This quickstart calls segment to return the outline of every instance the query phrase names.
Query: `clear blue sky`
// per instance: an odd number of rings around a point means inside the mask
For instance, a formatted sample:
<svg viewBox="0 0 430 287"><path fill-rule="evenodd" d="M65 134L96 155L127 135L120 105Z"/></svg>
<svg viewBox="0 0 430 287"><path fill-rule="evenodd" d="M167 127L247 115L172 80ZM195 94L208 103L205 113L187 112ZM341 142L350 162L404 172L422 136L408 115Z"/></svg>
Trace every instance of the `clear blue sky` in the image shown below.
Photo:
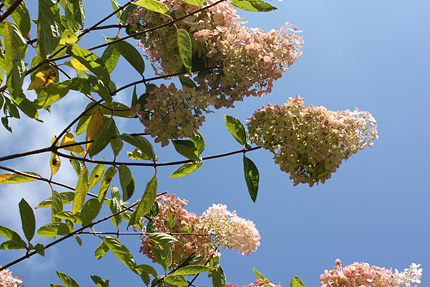
<svg viewBox="0 0 430 287"><path fill-rule="evenodd" d="M428 109L430 105L430 56L428 52L430 41L429 2L422 0L398 1L351 1L331 0L288 1L272 3L280 9L269 13L246 13L239 11L250 27L259 27L266 31L279 28L287 21L300 28L305 41L304 54L281 79L276 81L272 94L238 103L236 110L221 110L210 116L201 131L206 141L205 156L241 148L224 128L223 114L233 115L244 122L254 110L268 103L281 104L298 93L305 99L305 104L323 105L332 110L355 109L371 111L378 122L379 137L374 146L359 152L342 165L336 174L322 186L294 186L287 176L274 164L270 153L260 150L248 154L260 170L260 186L258 198L254 205L248 197L243 175L241 155L205 162L202 168L188 177L177 179L168 179L173 168L158 169L159 191L173 193L189 200L188 210L199 214L214 203L224 203L240 216L254 221L262 236L261 245L256 253L244 257L232 251L223 251L221 261L226 273L228 282L243 285L255 281L252 266L276 283L287 286L294 275L299 275L307 286L319 286L319 274L334 267L335 258L340 258L344 265L365 261L373 265L402 270L412 262L423 265L424 273L421 286L429 285L430 255L429 210L430 192L428 185L429 140ZM100 241L85 236L83 248L71 240L48 250L45 260L35 257L10 268L16 274L24 277L25 286L45 286L51 283L60 283L53 270L66 273L78 280L81 286L92 286L90 275L95 274L111 281L111 286L140 286L140 280L110 253L98 263L92 252ZM57 117L73 118L85 102L80 95L62 104L52 116L44 115L49 127L25 120L12 122L14 135L1 130L0 142L3 155L48 146L52 136L59 133L68 122ZM50 189L44 184L27 184L20 186L0 186L2 216L0 225L19 228L17 203L25 195L33 206L50 196ZM110 1L86 1L88 26L110 11ZM48 176L48 157L34 158L9 164L22 170L32 170ZM114 80L118 86L128 83L130 75L136 76L125 64L116 69ZM137 192L142 191L152 175L152 169L134 170L137 183ZM139 263L149 263L138 251L140 245L138 237L123 238ZM179 158L170 146L158 154L163 162ZM123 125L121 131L136 132L144 129L137 120ZM73 173L64 159L61 177L73 185ZM13 259L18 253L1 252L0 264L4 265ZM37 211L36 215L40 216L39 227L50 215L43 211ZM131 90L119 96L130 98ZM197 286L210 284L204 279ZM99 43L103 41L101 37L91 39ZM108 36L114 36L112 31L103 33Z"/></svg>

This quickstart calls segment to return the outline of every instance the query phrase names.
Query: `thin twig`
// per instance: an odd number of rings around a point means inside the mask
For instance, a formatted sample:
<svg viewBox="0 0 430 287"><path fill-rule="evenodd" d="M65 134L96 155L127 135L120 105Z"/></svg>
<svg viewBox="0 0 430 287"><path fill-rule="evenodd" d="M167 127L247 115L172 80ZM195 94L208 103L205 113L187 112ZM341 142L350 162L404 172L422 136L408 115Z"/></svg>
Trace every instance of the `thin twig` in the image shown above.
<svg viewBox="0 0 430 287"><path fill-rule="evenodd" d="M52 152L61 157L78 160L82 162L98 163L102 164L111 165L115 166L124 164L130 166L152 166L150 167L166 166L179 165L187 163L194 162L193 160L187 160L170 162L160 163L155 162L151 163L131 162L118 162L108 161L94 160L86 158L82 158L65 154L56 150ZM248 149L243 149L230 152L226 153L203 157L201 161L212 159L224 157L229 156L234 154L243 153L256 150L262 148L258 146Z"/></svg>

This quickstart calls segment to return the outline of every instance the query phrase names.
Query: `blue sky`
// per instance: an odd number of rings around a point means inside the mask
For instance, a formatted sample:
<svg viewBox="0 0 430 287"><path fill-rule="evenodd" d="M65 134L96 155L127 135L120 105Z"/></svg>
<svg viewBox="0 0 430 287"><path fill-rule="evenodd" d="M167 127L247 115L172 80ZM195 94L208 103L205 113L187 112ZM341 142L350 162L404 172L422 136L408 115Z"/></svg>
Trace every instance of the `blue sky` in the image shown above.
<svg viewBox="0 0 430 287"><path fill-rule="evenodd" d="M254 281L253 266L276 283L287 286L294 275L299 275L307 286L319 286L319 276L324 270L333 268L335 259L340 258L345 265L363 261L373 265L402 270L412 263L421 263L424 273L421 286L428 286L427 271L430 267L430 256L428 163L430 159L429 144L428 108L430 104L429 56L430 26L428 19L430 3L424 0L396 1L317 1L286 1L282 2L271 1L279 10L267 13L246 13L239 11L250 27L259 27L266 31L279 28L287 21L301 29L305 42L303 56L276 82L272 93L261 98L253 98L237 104L235 109L221 110L207 117L208 121L200 130L206 141L205 156L235 150L241 148L224 127L223 113L232 115L244 122L254 110L268 103L282 104L298 93L305 99L305 104L323 105L332 110L355 109L371 111L378 123L379 138L373 148L366 148L350 158L325 184L310 188L302 185L294 187L288 176L275 165L269 152L260 150L247 154L256 164L260 172L260 187L257 202L253 204L247 194L240 155L205 162L202 168L188 177L177 179L168 179L173 167L160 168L158 172L159 191L173 193L189 200L188 210L200 214L214 203L223 203L243 217L252 220L259 230L262 237L258 251L246 257L232 251L223 251L221 261L229 282L244 285ZM78 280L81 286L91 286L90 275L96 274L111 281L111 286L139 286L140 280L110 253L98 263L92 252L100 241L96 238L84 237L84 246L80 247L72 240L47 251L45 259L34 257L9 269L23 277L26 286L45 286L51 283L60 283L53 270L66 273ZM24 120L12 122L13 135L2 129L0 140L3 155L48 146L51 138L62 130L67 122L78 114L85 100L78 96L66 100L50 115L44 115L46 127L32 121ZM20 186L0 186L2 214L7 211L0 219L0 225L19 228L18 201L25 196L34 207L41 200L50 196L50 188L44 184L31 183ZM43 156L9 163L9 166L49 174L48 158ZM89 26L111 10L109 1L86 2L87 20ZM113 76L117 86L125 85L133 74L125 64L118 67ZM139 237L119 238L125 241L139 263L150 263L139 252ZM143 190L153 171L149 169L134 170L138 192ZM163 150L156 145L161 162L179 159L170 145ZM121 132L141 132L143 128L136 120L121 124ZM73 172L64 159L60 178L73 185ZM0 264L8 264L18 253L1 252ZM39 227L50 217L45 211L36 211ZM96 36L87 44L104 42L101 36ZM118 96L129 100L132 91L128 90ZM210 285L206 278L196 285Z"/></svg>

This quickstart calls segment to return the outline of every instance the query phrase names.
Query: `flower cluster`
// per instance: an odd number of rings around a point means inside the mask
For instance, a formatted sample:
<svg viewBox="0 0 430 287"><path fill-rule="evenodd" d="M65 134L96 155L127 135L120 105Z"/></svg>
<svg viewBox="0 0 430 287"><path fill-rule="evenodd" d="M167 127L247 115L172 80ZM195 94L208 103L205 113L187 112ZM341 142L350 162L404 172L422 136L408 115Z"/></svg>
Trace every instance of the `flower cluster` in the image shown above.
<svg viewBox="0 0 430 287"><path fill-rule="evenodd" d="M275 163L280 165L281 170L290 174L290 179L294 179L294 184L306 183L312 186L320 181L324 183L336 170L342 162L366 146L372 146L371 140L378 138L374 119L370 113L350 110L336 112L328 110L324 107L316 107L310 106L305 109L303 99L297 95L295 99L289 98L288 103L281 106L268 104L268 106L256 111L249 120L248 125L251 142L271 151L274 155Z"/></svg>
<svg viewBox="0 0 430 287"><path fill-rule="evenodd" d="M191 137L193 133L201 126L205 119L203 113L207 111L209 104L207 100L200 90L187 87L178 90L173 83L168 88L163 84L159 87L155 87L150 91L146 100L145 111L141 111L137 112L142 123L146 127L145 132L150 134L155 138L155 142L161 142L162 146L167 146L169 143L169 139L174 139L186 137Z"/></svg>
<svg viewBox="0 0 430 287"><path fill-rule="evenodd" d="M207 259L213 252L210 248L210 238L206 236L198 229L193 230L192 235L182 230L182 227L194 226L199 223L199 218L193 213L188 212L184 208L188 201L179 199L175 195L165 194L159 197L159 210L158 215L153 218L152 221L156 226L157 232L174 233L176 238L178 241L172 243L172 267L175 267L193 253L202 255ZM156 259L150 247L151 246L156 248L156 244L150 240L148 236L143 236L140 251L156 263ZM171 220L176 222L176 226L172 228L169 227L168 216L171 215Z"/></svg>
<svg viewBox="0 0 430 287"><path fill-rule="evenodd" d="M242 218L238 217L235 211L231 212L228 211L226 205L220 204L214 205L202 214L199 221L198 228L203 232L211 236L213 248L219 248L221 245L228 249L232 249L237 250L244 255L248 255L251 252L255 252L260 244L259 240L261 237L253 222Z"/></svg>
<svg viewBox="0 0 430 287"><path fill-rule="evenodd" d="M277 285L276 285L270 281L266 278L267 279L259 279L255 280L255 285L252 283L249 284L245 286L246 285L241 286L244 287L281 287L281 284ZM236 284L232 285L234 284L227 283L226 286L227 287L237 287L240 285Z"/></svg>
<svg viewBox="0 0 430 287"><path fill-rule="evenodd" d="M331 270L327 270L320 277L322 287L353 287L357 286L386 287L396 287L401 286L408 287L412 286L411 283L421 283L420 279L422 274L422 269L417 268L421 265L412 264L410 269L407 269L403 272L396 271L394 274L391 270L375 266L371 266L367 263L356 263L342 268L341 260L337 259L335 268Z"/></svg>
<svg viewBox="0 0 430 287"><path fill-rule="evenodd" d="M297 35L298 30L287 23L278 31L272 30L266 33L258 29L250 29L244 26L232 5L225 1L192 15L175 23L176 27L168 26L142 34L140 41L157 74L170 74L180 72L183 67L177 42L177 28L186 30L191 36L194 67L210 69L193 77L199 87L177 89L173 83L167 90L164 85L150 92L150 99L143 109L146 116L140 119L152 136L164 145L168 145L168 140L186 136L197 130L204 120L204 113L210 112L209 107L213 106L217 109L223 107L234 107L235 101L241 101L248 96L260 96L271 91L274 80L279 79L282 75L298 58L302 53L303 39ZM139 8L129 15L128 22L134 31L141 31L161 25L172 19L176 19L196 11L200 8L178 0L169 1L161 0L170 9L170 17L161 15L143 8ZM187 113L182 104L193 102ZM185 113L186 117L179 120L177 116ZM214 4L215 0L208 0L207 5ZM160 107L164 111L157 111Z"/></svg>
<svg viewBox="0 0 430 287"><path fill-rule="evenodd" d="M251 252L255 251L260 244L259 242L260 236L253 223L237 216L235 212L228 212L226 206L220 204L212 206L199 217L185 210L186 200L182 200L173 195L165 194L160 197L159 204L159 212L152 220L156 227L156 231L170 233L174 234L179 241L172 243L172 267L176 266L192 254L199 255L203 255L206 260L212 255L219 255L218 251L222 248L238 250L240 253L248 255ZM150 246L157 247L145 234L142 239L142 246L140 251L153 260L156 261L155 257L152 252ZM168 224L176 221L174 228Z"/></svg>
<svg viewBox="0 0 430 287"><path fill-rule="evenodd" d="M7 270L4 270L0 271L0 287L15 287L22 286L21 283L22 283L21 278L17 276L14 278L12 272L6 269Z"/></svg>

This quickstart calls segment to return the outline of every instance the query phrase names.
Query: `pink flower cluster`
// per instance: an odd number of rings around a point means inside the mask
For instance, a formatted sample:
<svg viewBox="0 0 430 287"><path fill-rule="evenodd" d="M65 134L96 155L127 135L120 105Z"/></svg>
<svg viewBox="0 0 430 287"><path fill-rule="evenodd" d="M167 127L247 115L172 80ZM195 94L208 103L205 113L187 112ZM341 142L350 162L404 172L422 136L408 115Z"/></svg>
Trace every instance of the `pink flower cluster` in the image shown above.
<svg viewBox="0 0 430 287"><path fill-rule="evenodd" d="M146 105L142 109L146 115L140 119L151 135L164 145L169 144L168 140L187 136L198 129L204 119L204 114L210 112L209 107L213 106L217 109L223 107L234 107L234 102L241 101L248 96L260 96L271 91L274 80L278 79L302 54L303 39L297 35L298 30L287 23L278 31L272 30L266 33L258 29L249 29L244 26L232 5L225 1L210 8L195 14L175 23L176 27L167 26L142 35L140 41L157 74L169 74L181 71L183 64L179 54L176 28L185 29L191 36L194 63L201 67L218 68L198 75L194 79L199 87L178 89L172 83L167 90L164 85L151 91ZM135 31L141 31L161 25L172 19L176 19L200 8L178 0L160 0L169 8L171 17L164 16L140 7L129 15L128 21ZM183 120L178 120L176 115L185 113L182 103L194 101L198 103L191 104L190 111ZM207 5L213 4L216 0L208 0Z"/></svg>
<svg viewBox="0 0 430 287"><path fill-rule="evenodd" d="M248 255L251 252L255 251L259 245L260 235L252 222L238 217L235 212L228 212L225 205L214 205L206 211L199 217L185 210L186 200L182 200L173 195L165 194L160 197L159 204L159 214L153 218L152 222L155 223L157 232L163 232L172 234L179 240L172 244L172 267L175 267L193 253L196 255L202 255L207 259L212 255L219 255L218 251L222 248L238 250L240 253ZM155 262L157 261L152 253L150 246L157 247L145 234L142 239L142 246L139 250ZM169 228L168 217L169 213L177 225L172 229Z"/></svg>
<svg viewBox="0 0 430 287"><path fill-rule="evenodd" d="M246 285L242 285L242 287L277 287L281 287L281 284L277 285L276 285L270 281L266 278L267 279L259 279L255 280L255 285L252 283L249 284L245 286ZM239 287L239 285L237 284L232 285L234 284L227 283L226 286L227 287Z"/></svg>
<svg viewBox="0 0 430 287"><path fill-rule="evenodd" d="M290 179L294 179L294 185L305 182L311 186L319 182L323 183L330 178L343 161L368 145L372 147L371 141L378 138L374 119L370 113L360 112L357 108L353 113L349 110L336 112L328 110L324 107L314 107L310 105L305 109L303 99L297 95L295 99L289 98L287 103L281 106L269 104L261 109L257 110L249 120L248 125L251 142L271 151L274 155L275 163L280 165L281 170L290 174Z"/></svg>
<svg viewBox="0 0 430 287"><path fill-rule="evenodd" d="M0 287L14 287L23 286L21 281L22 277L18 277L17 275L14 279L12 272L6 269L7 270L4 270L0 271Z"/></svg>
<svg viewBox="0 0 430 287"><path fill-rule="evenodd" d="M320 277L322 287L354 287L358 286L384 287L396 287L401 286L408 287L412 286L411 283L421 283L420 279L422 274L422 269L417 268L421 265L412 264L410 269L407 269L403 272L396 271L394 274L391 270L375 266L371 266L367 263L355 263L346 267L342 267L341 261L338 258L335 263L336 267L331 270L327 270Z"/></svg>

